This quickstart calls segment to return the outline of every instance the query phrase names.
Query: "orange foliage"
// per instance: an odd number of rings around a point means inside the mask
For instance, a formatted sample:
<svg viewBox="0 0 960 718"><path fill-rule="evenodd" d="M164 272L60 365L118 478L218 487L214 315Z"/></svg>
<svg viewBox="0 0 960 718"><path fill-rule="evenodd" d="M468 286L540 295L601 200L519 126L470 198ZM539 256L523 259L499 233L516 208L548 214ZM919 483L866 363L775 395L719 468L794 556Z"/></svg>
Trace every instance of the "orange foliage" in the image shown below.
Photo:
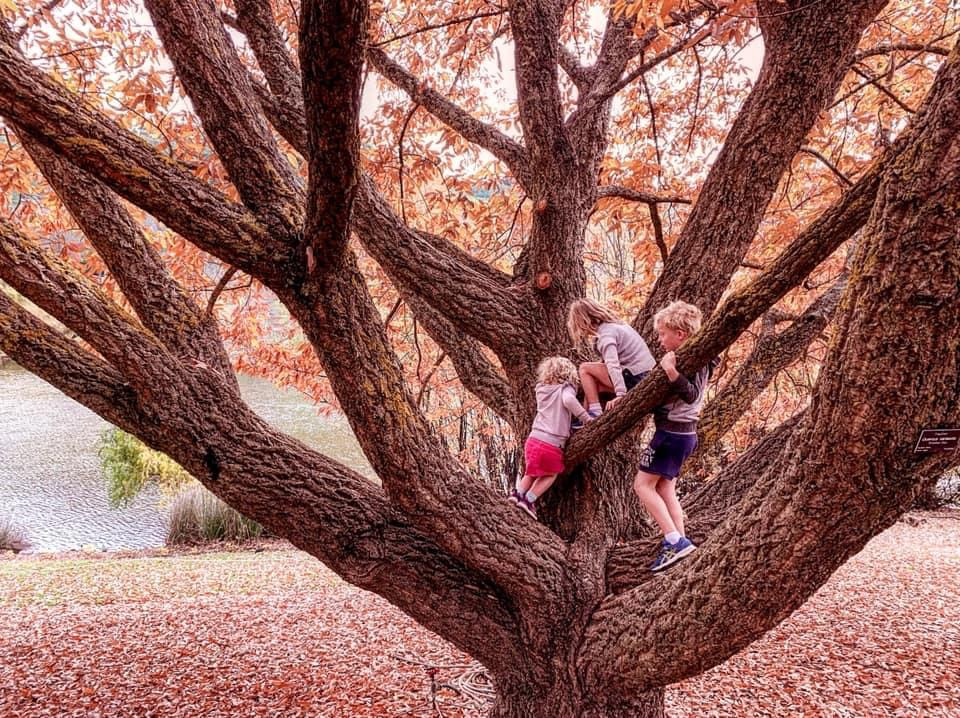
<svg viewBox="0 0 960 718"><path fill-rule="evenodd" d="M625 86L614 104L610 126L611 144L599 172L599 182L694 199L757 72L762 49L754 2L721 0L722 13L680 51L644 75L650 102L640 80ZM436 119L404 93L371 73L367 78L361 134L365 168L409 225L441 235L499 269L510 273L539 202L527 201L505 166ZM0 11L23 32L22 48L37 64L164 153L190 166L197 177L236 197L140 5L122 0L80 0L45 10L46 0L27 0L14 5L0 1ZM926 90L941 59L935 52L895 50L864 55L846 78L833 106L824 112L805 142L832 165L807 152L798 154L767 213L747 259L749 264L766 264L844 189L841 175L855 180L903 124ZM507 16L483 0L431 4L378 0L371 3L370 39L427 86L441 92L479 119L520 140L520 130L512 77L513 52ZM270 292L238 273L218 301L216 311L236 369L296 387L330 408L333 397L309 343ZM612 197L599 202L585 237L585 260L591 291L632 317L652 285L662 264L646 205ZM122 301L101 262L31 164L12 130L0 127L0 190L3 212ZM461 388L450 364L401 303L388 325L414 394L438 423L481 411L480 403ZM864 34L861 50L906 43L946 47L960 20L945 0L925 3L895 0ZM131 207L179 280L204 305L225 267ZM815 345L806 360L793 368L757 401L749 425L777 421L803 402L822 350ZM638 35L653 29L659 33L648 53L655 54L676 42L670 20L698 4L687 0L615 0L613 14L636 18ZM597 56L608 3L572 3L561 35L566 48L588 66ZM371 291L385 318L399 298L373 260L362 258ZM673 247L689 211L689 204L660 205L666 246ZM295 57L298 2L277 2L273 9ZM796 289L779 307L794 312L809 304L822 289ZM843 257L837 257L816 271L808 286L822 286L838 273ZM253 75L262 77L242 34L230 31ZM749 334L728 351L727 360L736 365L751 349ZM572 113L577 97L575 84L561 71L561 89ZM303 159L281 140L290 162L306 177ZM738 287L756 271L745 267L730 285ZM744 424L735 431L734 444L746 441ZM488 431L490 419L477 420L476 431ZM741 180L750 183L749 167Z"/></svg>

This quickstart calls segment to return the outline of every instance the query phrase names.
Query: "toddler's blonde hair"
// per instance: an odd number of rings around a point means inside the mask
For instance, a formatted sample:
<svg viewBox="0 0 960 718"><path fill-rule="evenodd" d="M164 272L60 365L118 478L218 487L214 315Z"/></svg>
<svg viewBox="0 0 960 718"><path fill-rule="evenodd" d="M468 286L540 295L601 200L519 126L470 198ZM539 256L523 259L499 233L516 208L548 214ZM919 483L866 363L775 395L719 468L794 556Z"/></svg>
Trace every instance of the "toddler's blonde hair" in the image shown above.
<svg viewBox="0 0 960 718"><path fill-rule="evenodd" d="M567 327L570 335L576 345L584 345L589 338L595 336L597 327L603 323L623 323L621 319L607 307L587 298L573 301L568 307Z"/></svg>
<svg viewBox="0 0 960 718"><path fill-rule="evenodd" d="M546 358L538 365L537 374L537 382L543 384L559 384L568 383L576 387L580 384L577 369L573 362L567 358L562 356L552 356Z"/></svg>
<svg viewBox="0 0 960 718"><path fill-rule="evenodd" d="M689 337L696 333L701 328L702 318L702 313L699 308L691 304L677 300L660 309L654 316L654 326L658 328L664 326L675 331L682 331Z"/></svg>

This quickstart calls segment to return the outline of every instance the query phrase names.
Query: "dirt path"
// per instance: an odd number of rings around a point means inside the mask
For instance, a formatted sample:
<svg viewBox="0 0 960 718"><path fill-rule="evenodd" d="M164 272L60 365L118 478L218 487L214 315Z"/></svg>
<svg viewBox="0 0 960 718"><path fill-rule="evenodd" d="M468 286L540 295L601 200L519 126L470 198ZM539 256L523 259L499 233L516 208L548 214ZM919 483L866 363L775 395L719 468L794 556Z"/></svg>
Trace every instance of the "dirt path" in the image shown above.
<svg viewBox="0 0 960 718"><path fill-rule="evenodd" d="M0 716L418 716L481 716L484 681L465 656L416 625L384 601L344 583L312 558L296 551L265 551L116 558L20 558L0 561ZM667 697L670 716L960 716L960 512L950 517L927 517L917 526L901 523L878 537L844 567L800 611L741 654L704 675L669 688ZM437 690L431 692L431 665Z"/></svg>

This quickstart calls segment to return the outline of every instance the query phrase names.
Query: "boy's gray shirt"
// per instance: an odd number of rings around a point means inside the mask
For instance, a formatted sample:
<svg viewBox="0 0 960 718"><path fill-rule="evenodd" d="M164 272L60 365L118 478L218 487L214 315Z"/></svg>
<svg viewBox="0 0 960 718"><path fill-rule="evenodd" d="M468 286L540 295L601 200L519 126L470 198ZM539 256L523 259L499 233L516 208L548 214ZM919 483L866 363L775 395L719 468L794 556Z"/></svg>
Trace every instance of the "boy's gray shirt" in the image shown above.
<svg viewBox="0 0 960 718"><path fill-rule="evenodd" d="M714 359L703 367L691 378L681 374L670 384L671 398L653 411L656 428L675 433L696 433L700 413L709 380L713 370L719 363L719 359Z"/></svg>
<svg viewBox="0 0 960 718"><path fill-rule="evenodd" d="M611 323L601 323L597 328L595 344L606 366L617 397L626 393L622 372L624 368L629 370L635 375L652 370L656 363L644 339L630 326L624 323Z"/></svg>

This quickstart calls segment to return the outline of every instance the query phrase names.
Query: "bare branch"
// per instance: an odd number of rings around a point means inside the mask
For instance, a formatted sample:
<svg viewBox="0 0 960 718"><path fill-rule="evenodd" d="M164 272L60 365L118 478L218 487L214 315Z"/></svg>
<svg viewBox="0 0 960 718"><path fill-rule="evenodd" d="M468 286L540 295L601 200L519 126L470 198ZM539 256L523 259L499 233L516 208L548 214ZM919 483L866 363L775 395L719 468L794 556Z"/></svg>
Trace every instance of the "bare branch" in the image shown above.
<svg viewBox="0 0 960 718"><path fill-rule="evenodd" d="M692 204L692 200L677 196L655 194L626 187L622 185L605 185L597 188L597 198L616 197L649 204Z"/></svg>
<svg viewBox="0 0 960 718"><path fill-rule="evenodd" d="M512 424L515 420L515 411L510 388L504 376L485 357L480 343L472 339L434 309L423 298L404 292L411 309L430 335L450 359L463 386L505 421Z"/></svg>
<svg viewBox="0 0 960 718"><path fill-rule="evenodd" d="M916 111L907 105L898 97L885 85L881 82L882 78L866 72L854 65L851 69L866 81L857 88L858 90L871 85L875 86L881 92L892 100L907 113L912 114Z"/></svg>
<svg viewBox="0 0 960 718"><path fill-rule="evenodd" d="M853 182L843 173L839 169L836 165L815 148L804 146L799 151L814 157L821 161L845 186L852 186Z"/></svg>
<svg viewBox="0 0 960 718"><path fill-rule="evenodd" d="M589 94L580 101L575 112L571 114L567 121L568 127L577 124L583 116L588 114L609 100L622 89L647 72L656 67L683 50L688 48L698 40L694 38L685 38L641 64L622 78L609 86L602 86L598 82Z"/></svg>
<svg viewBox="0 0 960 718"><path fill-rule="evenodd" d="M204 312L204 318L209 319L213 317L213 313L217 300L237 271L236 267L229 267L223 274L218 281L211 294L208 300L206 308Z"/></svg>
<svg viewBox="0 0 960 718"><path fill-rule="evenodd" d="M522 146L497 129L478 120L436 91L428 87L390 58L380 48L368 48L366 58L374 69L408 94L412 100L419 103L442 122L456 131L469 141L487 150L496 157L503 161L521 184L528 186L530 182L527 151Z"/></svg>
<svg viewBox="0 0 960 718"><path fill-rule="evenodd" d="M665 263L668 259L668 249L665 242L661 219L655 202L648 202L648 207L650 214L651 220L654 230L655 241L660 252L662 262Z"/></svg>
<svg viewBox="0 0 960 718"><path fill-rule="evenodd" d="M478 19L490 17L502 16L506 11L503 9L477 13L469 16L459 17L439 23L428 24L414 30L392 36L384 40L376 42L371 46L379 48L396 41L437 29L440 29L466 23L470 23Z"/></svg>
<svg viewBox="0 0 960 718"><path fill-rule="evenodd" d="M901 51L926 53L947 56L951 49L935 45L922 43L889 43L858 51L854 56L853 60L854 64L858 63L867 58L880 55L888 55L892 53ZM939 38L950 37L947 35Z"/></svg>

